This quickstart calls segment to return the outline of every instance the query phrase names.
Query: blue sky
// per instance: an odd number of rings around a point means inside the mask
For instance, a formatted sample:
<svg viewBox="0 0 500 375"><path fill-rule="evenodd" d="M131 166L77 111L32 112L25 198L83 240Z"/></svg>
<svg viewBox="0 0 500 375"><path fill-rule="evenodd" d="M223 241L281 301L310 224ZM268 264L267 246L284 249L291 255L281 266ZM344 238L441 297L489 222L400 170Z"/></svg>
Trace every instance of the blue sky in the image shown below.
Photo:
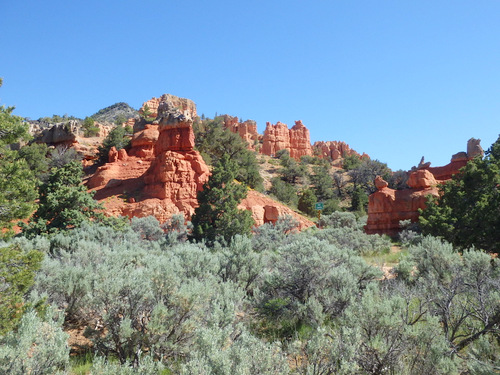
<svg viewBox="0 0 500 375"><path fill-rule="evenodd" d="M85 117L108 105L123 101L136 108L151 97L169 93L194 100L199 112L211 117L217 112L257 121L259 132L263 132L266 121L287 123L291 127L299 118L309 128L312 140L338 140L347 142L354 149L386 163L394 170L412 168L423 156L435 166L447 164L452 154L465 150L469 137L481 138L485 150L499 137L500 129L500 1L401 1L293 1L194 1L48 1L2 0L0 4L0 76L5 80L0 92L0 104L16 106L16 115L37 118L55 114Z"/></svg>

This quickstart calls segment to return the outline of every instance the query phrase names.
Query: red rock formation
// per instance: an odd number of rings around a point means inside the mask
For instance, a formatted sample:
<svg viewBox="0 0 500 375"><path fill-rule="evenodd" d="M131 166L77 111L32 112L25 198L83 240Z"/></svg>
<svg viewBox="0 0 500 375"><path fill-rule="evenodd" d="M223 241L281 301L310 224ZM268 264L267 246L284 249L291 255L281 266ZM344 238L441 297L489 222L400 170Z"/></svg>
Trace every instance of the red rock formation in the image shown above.
<svg viewBox="0 0 500 375"><path fill-rule="evenodd" d="M144 109L147 105L150 113L149 117L156 118L158 117L158 108L160 105L160 103L165 103L167 102L171 104L173 108L180 110L183 114L188 116L193 119L197 117L196 106L192 100L178 97L170 94L165 94L158 98L154 97L148 101L144 102L139 112L140 114L144 114Z"/></svg>
<svg viewBox="0 0 500 375"><path fill-rule="evenodd" d="M224 124L227 129L234 133L239 134L241 138L247 142L249 149L254 150L256 149L256 144L259 140L259 135L257 131L257 125L255 121L251 120L247 120L243 122L239 122L237 117L233 117L228 115L224 115Z"/></svg>
<svg viewBox="0 0 500 375"><path fill-rule="evenodd" d="M418 221L419 214L418 209L424 209L428 195L438 196L438 184L451 178L454 174L458 173L460 168L464 166L468 161L477 156L482 156L483 152L478 140L472 139L468 141L467 153L463 152L453 155L451 161L448 165L441 167L430 167L430 163L424 163L423 157L418 168L414 168L410 175L407 183L410 188L403 190L394 190L387 187L387 183L379 177L374 181L378 191L369 196L368 215L368 220L364 230L369 234L376 233L394 235L399 232L399 221L409 219L413 222Z"/></svg>
<svg viewBox="0 0 500 375"><path fill-rule="evenodd" d="M87 185L96 191L95 197L105 206L107 214L118 216L141 217L153 215L162 223L166 221L175 213L182 212L189 219L197 205L197 194L209 177L209 169L198 152L194 150L194 134L192 128L192 110L183 111L177 108L178 99L170 101L171 96L163 95L164 100L155 107L157 117L153 124L136 131L132 139L132 147L128 155L123 151L110 150L110 162L98 168L97 172L89 179ZM240 207L251 211L257 225L276 221L280 215L289 214L299 220L300 228L306 228L314 224L288 208L255 191L249 191L247 198L241 202Z"/></svg>
<svg viewBox="0 0 500 375"><path fill-rule="evenodd" d="M323 141L319 141L314 143L313 148L313 153L321 158L328 159L334 161L341 159L346 156L351 156L353 155L358 156L361 158L365 158L369 159L369 156L366 154L361 155L357 152L355 150L351 149L349 145L344 142L340 141L329 141L325 142Z"/></svg>
<svg viewBox="0 0 500 375"><path fill-rule="evenodd" d="M158 125L151 125L147 124L143 130L140 130L133 134L131 141L131 148L129 152L130 156L136 156L142 158L150 158L154 156L153 154L154 146L158 140L159 134Z"/></svg>
<svg viewBox="0 0 500 375"><path fill-rule="evenodd" d="M308 155L312 155L312 150L310 140L309 130L303 125L301 121L296 121L295 126L290 129L288 129L287 125L280 122L274 125L268 122L263 136L263 143L261 153L270 156L274 156L276 152L285 149L289 151L291 157L298 159L302 156Z"/></svg>
<svg viewBox="0 0 500 375"><path fill-rule="evenodd" d="M303 156L312 156L312 150L309 131L300 120L299 121L295 121L295 125L290 129L290 155L292 158L299 159Z"/></svg>
<svg viewBox="0 0 500 375"><path fill-rule="evenodd" d="M277 151L284 149L290 150L290 136L289 131L287 125L280 122L274 125L267 121L265 131L263 137L263 143L261 151L262 154L270 156L274 156Z"/></svg>
<svg viewBox="0 0 500 375"><path fill-rule="evenodd" d="M299 222L299 231L315 225L313 222L298 214L289 208L254 190L250 190L248 193L246 198L242 200L237 208L250 210L256 226L259 226L267 222L275 223L280 216L290 215Z"/></svg>
<svg viewBox="0 0 500 375"><path fill-rule="evenodd" d="M402 190L396 190L386 187L389 185L379 175L375 181L378 191L370 195L369 199L367 224L364 231L369 234L377 233L382 234L394 235L398 233L400 229L399 224L400 220L410 220L413 222L417 221L419 216L418 209L424 209L428 195L438 196L438 191L436 187L431 185L435 180L431 173L427 171L417 171L410 175L409 182L412 183L414 188Z"/></svg>

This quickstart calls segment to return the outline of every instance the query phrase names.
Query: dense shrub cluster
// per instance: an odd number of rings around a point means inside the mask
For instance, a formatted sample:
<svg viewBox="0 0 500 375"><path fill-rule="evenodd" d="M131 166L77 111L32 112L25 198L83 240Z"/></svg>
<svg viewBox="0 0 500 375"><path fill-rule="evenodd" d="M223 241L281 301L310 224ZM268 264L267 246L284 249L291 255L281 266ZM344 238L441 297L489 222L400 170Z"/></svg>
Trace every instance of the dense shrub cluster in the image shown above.
<svg viewBox="0 0 500 375"><path fill-rule="evenodd" d="M5 373L66 373L69 368L67 336L62 329L76 326L85 327L85 336L93 343L89 349L95 356L88 368L92 374L380 374L493 374L500 360L497 337L500 320L500 268L497 260L477 250L470 250L461 255L445 242L427 236L412 247L396 269L396 279L382 279L380 271L366 263L360 254L384 251L389 242L381 237L364 235L359 229L362 224L351 212L323 216L322 223L325 229L299 233L292 218L281 218L276 225L267 224L259 228L253 236L235 236L229 244L214 243L209 249L205 244L186 242L186 226L175 218L166 227L171 233L166 235L153 218L134 219L131 225L120 230L94 223L48 237L15 238L10 246L28 254L35 249L45 254L30 294L24 294L24 302L34 307L34 301L44 301L47 307L27 310L17 325L0 336L0 368Z"/></svg>

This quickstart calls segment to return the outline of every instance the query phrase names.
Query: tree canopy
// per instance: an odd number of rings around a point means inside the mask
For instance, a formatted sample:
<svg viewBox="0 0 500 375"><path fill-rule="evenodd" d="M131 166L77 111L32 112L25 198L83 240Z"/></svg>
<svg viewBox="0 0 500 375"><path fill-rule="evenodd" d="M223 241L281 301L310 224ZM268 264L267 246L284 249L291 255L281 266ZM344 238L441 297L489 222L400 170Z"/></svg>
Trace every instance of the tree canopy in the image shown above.
<svg viewBox="0 0 500 375"><path fill-rule="evenodd" d="M13 220L26 218L33 210L36 197L36 179L33 172L25 159L16 150L12 149L11 144L28 141L30 137L28 133L28 125L24 123L20 117L13 115L14 107L10 107L0 106L0 228L10 228ZM0 79L0 87L2 82Z"/></svg>
<svg viewBox="0 0 500 375"><path fill-rule="evenodd" d="M472 246L493 252L500 251L500 136L486 153L484 158L478 157L471 161L457 174L449 181L440 186L440 198L430 198L426 209L422 211L420 218L420 225L424 233L442 237L459 248L464 249Z"/></svg>
<svg viewBox="0 0 500 375"><path fill-rule="evenodd" d="M199 207L197 207L192 218L193 229L191 238L198 241L204 240L211 246L219 237L229 243L236 234L241 234L246 235L250 234L253 223L250 212L245 210L241 210L237 208L240 201L246 197L248 188L244 185L235 181L238 169L237 163L227 155L223 155L216 165L208 182L204 185L203 190L198 193L198 199Z"/></svg>
<svg viewBox="0 0 500 375"><path fill-rule="evenodd" d="M40 190L39 207L30 220L29 224L25 229L25 233L29 235L34 235L46 233L53 233L59 230L80 226L83 222L91 220L100 220L104 218L103 214L98 211L101 208L98 202L94 200L92 196L81 183L81 179L83 172L81 164L75 160L59 168L53 168L47 181L40 186Z"/></svg>

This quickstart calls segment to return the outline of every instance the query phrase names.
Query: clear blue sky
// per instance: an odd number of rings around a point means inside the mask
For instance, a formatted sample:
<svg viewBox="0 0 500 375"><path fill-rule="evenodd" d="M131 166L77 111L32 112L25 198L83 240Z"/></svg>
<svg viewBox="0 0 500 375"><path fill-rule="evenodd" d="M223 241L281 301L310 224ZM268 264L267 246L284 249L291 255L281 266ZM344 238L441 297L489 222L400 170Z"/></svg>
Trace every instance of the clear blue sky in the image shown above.
<svg viewBox="0 0 500 375"><path fill-rule="evenodd" d="M217 1L186 0L178 1L48 1L2 0L0 4L0 76L5 80L0 92L0 104L16 106L15 114L33 118L65 114L84 117L116 102L126 102L137 109L146 99L168 93L195 100L199 112L211 117L217 112L257 121L259 132L263 132L266 121L287 123L291 127L299 118L310 129L312 141L342 140L356 150L386 163L394 170L412 168L424 154L434 167L448 163L452 154L464 150L469 137L481 138L485 150L497 139L500 132L500 1L427 0L369 1L326 0L320 1Z"/></svg>

